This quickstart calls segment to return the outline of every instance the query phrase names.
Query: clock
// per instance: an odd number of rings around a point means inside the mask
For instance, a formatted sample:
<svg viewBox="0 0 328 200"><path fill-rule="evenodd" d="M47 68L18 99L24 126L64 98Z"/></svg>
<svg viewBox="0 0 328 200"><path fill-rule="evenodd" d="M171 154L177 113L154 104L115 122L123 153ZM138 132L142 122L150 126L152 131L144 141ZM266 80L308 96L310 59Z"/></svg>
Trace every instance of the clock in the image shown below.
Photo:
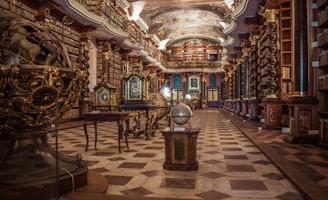
<svg viewBox="0 0 328 200"><path fill-rule="evenodd" d="M133 88L132 91L134 94L138 93L139 91L139 89L137 88Z"/></svg>
<svg viewBox="0 0 328 200"><path fill-rule="evenodd" d="M129 81L128 84L128 100L141 100L142 98L142 83L141 79L137 76L132 76Z"/></svg>
<svg viewBox="0 0 328 200"><path fill-rule="evenodd" d="M139 71L139 66L134 66L132 72L123 77L124 82L125 80L124 88L124 92L125 100L124 104L147 104L148 94L148 83L150 78L147 73Z"/></svg>
<svg viewBox="0 0 328 200"><path fill-rule="evenodd" d="M106 110L115 110L116 105L117 107L116 92L116 87L106 82L105 83L101 83L97 85L94 89L95 95L95 109Z"/></svg>

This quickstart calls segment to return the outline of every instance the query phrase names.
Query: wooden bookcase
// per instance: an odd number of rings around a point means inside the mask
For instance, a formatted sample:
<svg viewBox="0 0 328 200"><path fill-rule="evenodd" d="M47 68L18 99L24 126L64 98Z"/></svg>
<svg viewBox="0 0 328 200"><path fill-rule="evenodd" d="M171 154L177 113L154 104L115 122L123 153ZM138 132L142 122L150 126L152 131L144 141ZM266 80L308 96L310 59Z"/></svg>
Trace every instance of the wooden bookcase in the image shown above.
<svg viewBox="0 0 328 200"><path fill-rule="evenodd" d="M280 5L280 33L279 31L280 37L280 70L281 78L280 82L281 86L281 99L284 100L288 99L291 95L293 90L293 57L294 59L293 50L293 16L292 18L293 13L292 0L285 0Z"/></svg>
<svg viewBox="0 0 328 200"><path fill-rule="evenodd" d="M121 97L121 91L122 90L118 89L122 87L122 76L121 78L122 70L122 57L118 50L117 52L114 49L112 57L110 61L110 70L109 83L116 86L117 87L116 94L119 97Z"/></svg>
<svg viewBox="0 0 328 200"><path fill-rule="evenodd" d="M4 0L0 1L0 11L6 11L7 9L7 12L10 8L10 0Z"/></svg>
<svg viewBox="0 0 328 200"><path fill-rule="evenodd" d="M196 45L191 42L194 40L189 40L184 42L186 43L179 46L175 46L170 48L168 53L164 56L165 62L171 67L177 68L182 67L200 68L205 67L219 67L220 63L219 62L222 56L221 53L221 47L217 45L213 44L202 44L202 41L197 41L199 44Z"/></svg>
<svg viewBox="0 0 328 200"><path fill-rule="evenodd" d="M317 17L318 23L317 46L319 50L318 62L319 60L318 71L318 81L317 79L318 85L317 87L318 89L319 109L318 109L320 117L320 137L321 143L327 147L328 145L328 100L327 102L328 96L328 0L317 0Z"/></svg>

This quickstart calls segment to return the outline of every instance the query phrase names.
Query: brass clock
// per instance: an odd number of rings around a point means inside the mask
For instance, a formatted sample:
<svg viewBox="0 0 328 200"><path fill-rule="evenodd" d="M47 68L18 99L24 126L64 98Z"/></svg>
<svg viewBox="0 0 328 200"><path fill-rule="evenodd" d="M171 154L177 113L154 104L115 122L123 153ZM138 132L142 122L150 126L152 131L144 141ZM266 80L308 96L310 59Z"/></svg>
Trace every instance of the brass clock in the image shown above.
<svg viewBox="0 0 328 200"><path fill-rule="evenodd" d="M124 91L125 99L125 103L138 104L143 103L147 103L148 95L148 86L149 76L144 72L140 72L138 66L134 66L132 72L128 75L122 78L125 82Z"/></svg>
<svg viewBox="0 0 328 200"><path fill-rule="evenodd" d="M97 85L94 89L95 95L95 109L106 110L113 110L115 109L117 105L116 94L116 87L106 82L105 83L101 83Z"/></svg>

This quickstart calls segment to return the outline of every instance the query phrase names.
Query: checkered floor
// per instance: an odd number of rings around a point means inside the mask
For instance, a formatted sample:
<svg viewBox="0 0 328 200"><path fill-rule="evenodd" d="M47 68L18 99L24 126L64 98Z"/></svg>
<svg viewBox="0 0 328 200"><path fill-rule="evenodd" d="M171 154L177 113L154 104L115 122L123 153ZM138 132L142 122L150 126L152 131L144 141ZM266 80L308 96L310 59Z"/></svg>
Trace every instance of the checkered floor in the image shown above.
<svg viewBox="0 0 328 200"><path fill-rule="evenodd" d="M122 139L121 143L123 153L118 153L117 134L117 124L113 122L98 123L98 139L97 148L93 148L94 137L92 124L88 126L89 137L90 141L88 151L85 153L85 138L82 126L66 129L59 131L59 148L61 153L73 156L81 153L89 168L101 173L109 183L106 194L131 196L140 198L147 197L192 199L220 200L251 199L272 200L276 199L285 200L298 200L305 199L292 183L282 173L228 118L221 109L195 110L192 122L192 127L200 128L197 145L197 159L199 163L199 169L192 171L174 171L162 169L165 156L164 138L159 130L167 126L166 118L159 121L159 128L154 135L147 140L142 134L138 139L129 134L129 150ZM54 138L50 138L50 143L54 146Z"/></svg>

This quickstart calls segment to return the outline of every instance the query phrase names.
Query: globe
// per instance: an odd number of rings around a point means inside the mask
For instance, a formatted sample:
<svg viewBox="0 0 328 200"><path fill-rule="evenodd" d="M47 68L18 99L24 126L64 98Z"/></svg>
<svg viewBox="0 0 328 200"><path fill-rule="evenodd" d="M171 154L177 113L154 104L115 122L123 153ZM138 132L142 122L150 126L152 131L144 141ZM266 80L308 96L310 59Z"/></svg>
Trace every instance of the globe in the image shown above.
<svg viewBox="0 0 328 200"><path fill-rule="evenodd" d="M50 129L52 123L56 123L79 99L84 83L87 83L88 73L72 66L66 48L56 37L52 32L39 24L34 23L14 14L4 12L0 12L0 136L1 148L0 177L12 177L0 179L0 185L10 185L14 188L19 187L28 187L38 183L52 186L58 161L64 170L60 170L59 175L66 176L59 179L65 183L67 173L74 176L78 175L80 180L86 180L87 167L78 156L67 157L55 151L49 143L47 133L55 131ZM48 190L53 195L55 191Z"/></svg>
<svg viewBox="0 0 328 200"><path fill-rule="evenodd" d="M170 115L171 118L174 123L181 126L186 124L191 120L192 116L192 112L191 108L187 105L183 103L179 103L175 105L171 108Z"/></svg>
<svg viewBox="0 0 328 200"><path fill-rule="evenodd" d="M72 107L77 100L82 90L82 86L87 79L87 74L80 70L72 67L66 48L51 32L40 25L33 23L11 13L1 13L0 22L0 105L0 135L12 135L14 130L28 130L35 128L42 130L46 129L50 124L50 118L56 114L59 118Z"/></svg>
<svg viewBox="0 0 328 200"><path fill-rule="evenodd" d="M165 116L168 114L167 109L168 108L165 108L167 104L166 99L159 93L150 93L148 98L150 99L148 100L150 104L155 106L157 107L159 107L154 110L150 110L150 116L151 116L156 113L156 120L160 120Z"/></svg>

